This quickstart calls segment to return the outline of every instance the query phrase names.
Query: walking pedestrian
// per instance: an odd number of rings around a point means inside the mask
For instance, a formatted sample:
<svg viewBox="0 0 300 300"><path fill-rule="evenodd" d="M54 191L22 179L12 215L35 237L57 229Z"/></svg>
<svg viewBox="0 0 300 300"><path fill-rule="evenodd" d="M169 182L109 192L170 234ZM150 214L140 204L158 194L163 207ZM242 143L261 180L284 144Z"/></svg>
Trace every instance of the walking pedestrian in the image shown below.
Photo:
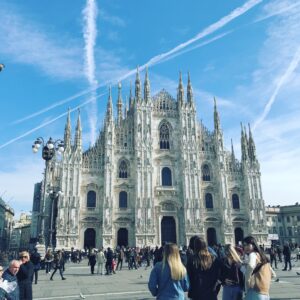
<svg viewBox="0 0 300 300"><path fill-rule="evenodd" d="M111 275L112 273L112 264L113 256L113 252L110 247L108 247L106 255L106 262L105 266L106 270L106 275Z"/></svg>
<svg viewBox="0 0 300 300"><path fill-rule="evenodd" d="M124 252L123 248L122 246L118 253L118 261L116 269L119 270L117 269L121 270L122 269L123 261L125 255Z"/></svg>
<svg viewBox="0 0 300 300"><path fill-rule="evenodd" d="M273 266L273 262L276 270L277 268L277 264L276 251L274 246L272 245L270 249L270 262L272 268Z"/></svg>
<svg viewBox="0 0 300 300"><path fill-rule="evenodd" d="M34 271L34 275L32 279L32 282L34 279L34 283L37 284L38 278L38 272L40 269L40 267L41 257L36 248L35 248L33 252L30 257L30 260L33 264Z"/></svg>
<svg viewBox="0 0 300 300"><path fill-rule="evenodd" d="M184 266L181 261L178 248L176 244L167 244L164 246L163 257L162 262L157 262L151 272L148 284L148 287L151 293L156 299L167 300L184 300L185 298L184 292L188 291L189 286L189 282L186 270Z"/></svg>
<svg viewBox="0 0 300 300"><path fill-rule="evenodd" d="M32 300L32 280L34 272L34 266L30 259L29 253L26 251L24 251L19 254L20 259L20 268L18 273L17 274L18 284L20 292L20 300Z"/></svg>
<svg viewBox="0 0 300 300"><path fill-rule="evenodd" d="M45 256L45 270L46 274L48 274L51 272L51 268L53 261L53 257L54 259L51 249L48 249Z"/></svg>
<svg viewBox="0 0 300 300"><path fill-rule="evenodd" d="M54 270L50 278L50 280L53 280L53 277L55 273L56 273L58 269L62 280L66 280L67 279L63 276L62 267L62 261L63 259L61 251L59 251L55 254L53 264L54 262Z"/></svg>
<svg viewBox="0 0 300 300"><path fill-rule="evenodd" d="M293 270L292 269L291 260L291 249L288 243L289 242L285 242L285 244L283 248L284 261L285 265L283 270L281 271L286 271L289 264L289 271Z"/></svg>
<svg viewBox="0 0 300 300"><path fill-rule="evenodd" d="M103 272L103 268L105 261L105 256L103 250L103 248L100 248L99 251L96 256L97 266L97 273L98 275L100 270L101 273L99 274L103 275L104 271Z"/></svg>

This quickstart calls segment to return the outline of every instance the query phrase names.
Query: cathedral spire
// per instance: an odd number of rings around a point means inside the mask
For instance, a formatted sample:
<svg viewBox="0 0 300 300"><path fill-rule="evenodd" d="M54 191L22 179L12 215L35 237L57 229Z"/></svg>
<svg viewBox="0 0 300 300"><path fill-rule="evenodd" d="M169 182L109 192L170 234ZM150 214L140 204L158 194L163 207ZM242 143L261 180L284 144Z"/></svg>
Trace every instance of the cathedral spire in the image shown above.
<svg viewBox="0 0 300 300"><path fill-rule="evenodd" d="M190 105L193 105L194 101L193 96L193 91L190 78L190 74L188 71L188 77L187 92L187 100Z"/></svg>
<svg viewBox="0 0 300 300"><path fill-rule="evenodd" d="M127 98L126 96L125 102L124 115L125 120L126 119L128 115L128 111L129 111Z"/></svg>
<svg viewBox="0 0 300 300"><path fill-rule="evenodd" d="M179 81L177 93L177 99L179 106L182 106L184 102L184 90L182 80L182 75L180 71L179 77Z"/></svg>
<svg viewBox="0 0 300 300"><path fill-rule="evenodd" d="M130 80L130 85L129 100L129 108L131 109L134 103L134 99L132 93L132 84Z"/></svg>
<svg viewBox="0 0 300 300"><path fill-rule="evenodd" d="M150 90L150 82L148 76L148 66L146 66L145 78L144 85L144 98L146 102L149 102L150 100L151 95Z"/></svg>
<svg viewBox="0 0 300 300"><path fill-rule="evenodd" d="M140 101L141 99L141 85L139 73L139 67L137 67L136 77L135 84L135 97L136 101Z"/></svg>
<svg viewBox="0 0 300 300"><path fill-rule="evenodd" d="M78 109L78 115L76 128L75 135L75 148L81 150L82 146L82 133L81 122L80 113L80 109Z"/></svg>
<svg viewBox="0 0 300 300"><path fill-rule="evenodd" d="M122 87L120 82L119 81L118 88L118 93L117 110L117 120L119 127L123 118L122 113L123 108L122 110L122 106L123 107L121 91Z"/></svg>
<svg viewBox="0 0 300 300"><path fill-rule="evenodd" d="M220 132L221 129L220 122L219 114L217 108L216 98L214 96L214 124L215 132Z"/></svg>
<svg viewBox="0 0 300 300"><path fill-rule="evenodd" d="M106 117L107 121L111 121L113 116L113 110L112 99L111 90L111 86L109 86L109 94L107 106Z"/></svg>
<svg viewBox="0 0 300 300"><path fill-rule="evenodd" d="M232 162L235 162L235 155L234 150L233 141L231 138L231 156Z"/></svg>
<svg viewBox="0 0 300 300"><path fill-rule="evenodd" d="M252 134L250 125L248 122L249 132L249 141L248 145L249 149L249 155L250 159L254 161L255 159L256 161L256 149L254 140Z"/></svg>
<svg viewBox="0 0 300 300"><path fill-rule="evenodd" d="M241 147L242 157L242 161L244 161L248 160L248 150L246 138L244 131L244 128L242 122L241 125Z"/></svg>
<svg viewBox="0 0 300 300"><path fill-rule="evenodd" d="M71 129L70 112L70 108L68 108L67 122L66 122L64 134L64 141L65 149L69 149L71 146Z"/></svg>

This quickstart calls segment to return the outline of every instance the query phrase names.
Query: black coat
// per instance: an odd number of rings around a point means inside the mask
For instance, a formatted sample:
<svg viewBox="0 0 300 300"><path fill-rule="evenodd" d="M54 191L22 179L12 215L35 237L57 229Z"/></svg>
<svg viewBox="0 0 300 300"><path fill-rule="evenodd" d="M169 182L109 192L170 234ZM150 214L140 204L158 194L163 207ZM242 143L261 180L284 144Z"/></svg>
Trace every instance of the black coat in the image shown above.
<svg viewBox="0 0 300 300"><path fill-rule="evenodd" d="M25 263L20 265L20 267L19 271L16 276L17 276L19 288L20 290L20 300L32 300L32 280L34 271L34 267L33 262L29 261Z"/></svg>
<svg viewBox="0 0 300 300"><path fill-rule="evenodd" d="M200 266L196 267L194 263L195 259L193 258L188 260L187 267L187 272L189 277L190 283L190 287L188 295L190 299L197 300L217 300L218 289L217 288L219 278L220 280L221 265L220 261L215 258L210 269L206 270L202 270Z"/></svg>

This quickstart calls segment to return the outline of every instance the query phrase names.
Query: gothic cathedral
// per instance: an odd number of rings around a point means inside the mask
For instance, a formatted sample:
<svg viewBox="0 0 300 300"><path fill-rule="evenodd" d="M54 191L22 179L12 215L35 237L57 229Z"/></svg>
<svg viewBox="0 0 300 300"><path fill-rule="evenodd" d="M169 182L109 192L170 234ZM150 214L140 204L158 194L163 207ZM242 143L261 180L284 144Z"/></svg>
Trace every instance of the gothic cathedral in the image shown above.
<svg viewBox="0 0 300 300"><path fill-rule="evenodd" d="M43 206L52 221L45 221L45 236L51 236L53 244L58 248L67 248L102 247L160 245L166 242L175 242L180 245L187 245L190 237L194 235L203 236L210 245L217 243L236 243L249 234L255 236L260 243L264 243L267 236L265 210L261 187L260 168L251 131L242 126L241 131L241 162L236 159L233 148L229 151L224 148L223 135L216 103L214 107L214 131L209 131L202 123L198 123L190 77L187 84L187 94L185 95L181 75L175 100L165 89L151 97L148 73L146 69L143 97L141 83L138 70L136 75L134 96L130 88L129 105L123 108L121 85L118 85L117 113L114 117L111 90L109 92L105 121L95 144L84 152L82 148L82 133L80 116L78 116L74 142L71 142L70 113L68 116L64 134L65 152L61 160L53 159L46 171L45 180L63 191L51 205L46 193L42 191Z"/></svg>

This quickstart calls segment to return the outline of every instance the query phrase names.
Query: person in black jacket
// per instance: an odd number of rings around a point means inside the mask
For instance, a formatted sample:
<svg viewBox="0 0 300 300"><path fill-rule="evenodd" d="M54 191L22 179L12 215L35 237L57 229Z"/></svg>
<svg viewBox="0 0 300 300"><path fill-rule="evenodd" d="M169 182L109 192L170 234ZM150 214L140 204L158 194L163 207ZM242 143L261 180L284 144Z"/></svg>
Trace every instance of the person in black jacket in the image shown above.
<svg viewBox="0 0 300 300"><path fill-rule="evenodd" d="M244 276L240 269L242 262L238 254L233 246L229 244L224 246L224 256L222 259L221 276L221 280L223 287L222 300L242 300L243 296L244 280Z"/></svg>
<svg viewBox="0 0 300 300"><path fill-rule="evenodd" d="M106 275L111 275L112 273L112 264L113 256L113 252L110 247L108 247L106 255L106 263L105 267L106 269Z"/></svg>
<svg viewBox="0 0 300 300"><path fill-rule="evenodd" d="M63 276L62 268L63 262L62 252L60 251L59 251L55 254L54 259L54 270L50 278L50 280L53 280L53 277L57 270L59 270L60 275L62 280L63 280L67 279Z"/></svg>
<svg viewBox="0 0 300 300"><path fill-rule="evenodd" d="M91 274L94 274L94 269L96 262L96 254L94 250L91 250L91 251L88 257L89 261L90 268L91 272Z"/></svg>
<svg viewBox="0 0 300 300"><path fill-rule="evenodd" d="M283 270L281 271L286 271L287 269L288 264L289 266L289 270L293 269L292 268L291 261L291 250L289 244L286 242L283 248L284 261L285 265Z"/></svg>
<svg viewBox="0 0 300 300"><path fill-rule="evenodd" d="M34 266L34 280L35 284L37 284L38 278L38 272L40 269L41 256L40 255L37 251L37 249L35 248L33 253L31 254L30 259ZM32 280L33 282L33 279Z"/></svg>
<svg viewBox="0 0 300 300"><path fill-rule="evenodd" d="M220 261L209 252L206 243L202 238L197 236L194 240L194 253L192 259L188 259L187 268L188 276L190 280L190 287L188 295L190 299L197 300L217 300L217 296L218 292L217 287L220 276L221 269L221 265Z"/></svg>
<svg viewBox="0 0 300 300"><path fill-rule="evenodd" d="M29 253L26 251L24 251L19 254L20 260L20 268L18 274L17 272L17 277L20 293L20 300L32 300L32 281L34 270L34 266L30 259Z"/></svg>

